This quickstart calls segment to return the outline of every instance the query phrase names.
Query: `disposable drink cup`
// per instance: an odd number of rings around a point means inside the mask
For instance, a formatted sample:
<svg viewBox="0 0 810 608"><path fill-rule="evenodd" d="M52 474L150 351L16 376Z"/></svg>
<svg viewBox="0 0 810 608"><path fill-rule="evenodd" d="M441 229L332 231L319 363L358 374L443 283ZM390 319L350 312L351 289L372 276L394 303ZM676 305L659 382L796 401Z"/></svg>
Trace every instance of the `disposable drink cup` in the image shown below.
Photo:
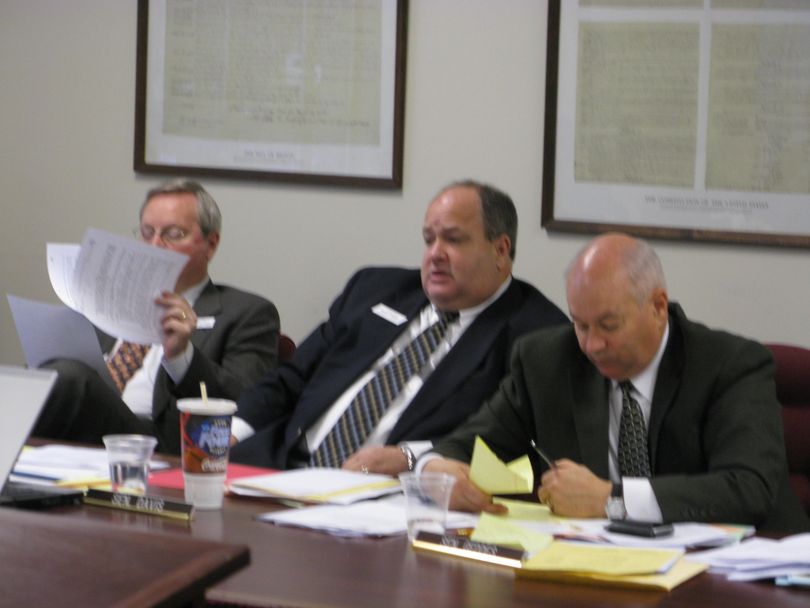
<svg viewBox="0 0 810 608"><path fill-rule="evenodd" d="M158 440L149 436L133 434L119 434L117 435L107 435L102 438L106 448L110 472L111 485L114 492L134 494L142 494L146 493L149 463Z"/></svg>
<svg viewBox="0 0 810 608"><path fill-rule="evenodd" d="M419 532L423 531L440 534L444 534L450 498L455 479L454 477L443 473L401 473L399 477L405 499L407 527L409 540L412 542Z"/></svg>
<svg viewBox="0 0 810 608"><path fill-rule="evenodd" d="M225 479L229 452L231 420L237 406L233 401L221 399L181 399L177 401L180 414L181 455L185 490L185 500L199 509L218 509L222 507Z"/></svg>

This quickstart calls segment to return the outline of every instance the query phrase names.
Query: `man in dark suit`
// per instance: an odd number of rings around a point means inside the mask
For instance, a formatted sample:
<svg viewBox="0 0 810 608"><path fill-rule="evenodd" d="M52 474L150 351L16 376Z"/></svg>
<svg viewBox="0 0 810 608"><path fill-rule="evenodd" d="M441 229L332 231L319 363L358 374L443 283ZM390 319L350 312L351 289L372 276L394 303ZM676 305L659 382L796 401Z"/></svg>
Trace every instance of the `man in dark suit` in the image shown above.
<svg viewBox="0 0 810 608"><path fill-rule="evenodd" d="M159 451L179 454L179 417L176 405L177 398L200 396L200 382L205 382L209 396L236 400L240 392L277 364L279 318L275 306L264 298L229 287L212 283L208 275L208 266L220 241L221 215L215 201L198 183L188 180L173 180L150 190L141 208L138 234L143 241L188 255L189 259L178 280L174 293L164 293L155 301L164 311L162 319L163 341L148 348L141 361L122 376L113 363L138 346L101 334L100 341L119 387L118 391L106 384L95 371L82 363L72 360L55 360L46 365L59 371L59 378L32 434L42 437L99 443L103 435L115 433L138 433L157 436Z"/></svg>
<svg viewBox="0 0 810 608"><path fill-rule="evenodd" d="M562 516L628 518L650 521L698 521L752 524L764 529L787 531L808 529L808 520L788 485L780 406L775 397L773 358L761 344L689 321L678 304L669 303L661 264L650 245L624 235L612 234L596 238L575 259L567 274L567 297L573 326L534 332L516 343L509 375L495 395L468 422L434 448L445 459L426 456L419 464L420 470L449 472L458 478L452 501L453 509L502 511L468 479L468 464L477 434L505 461L532 452L531 439L555 461L553 469L535 457L536 470L544 470L537 497Z"/></svg>
<svg viewBox="0 0 810 608"><path fill-rule="evenodd" d="M423 226L425 246L421 271L397 268L368 268L357 272L330 308L329 318L301 343L292 362L271 373L241 396L233 431L242 440L231 449L232 460L284 469L314 464L393 474L413 467L415 457L462 422L494 391L505 370L514 338L537 327L568 322L564 314L532 286L511 277L517 230L517 215L510 197L490 186L471 181L453 184L442 190L428 207ZM426 362L419 362L414 372L394 394L353 445L332 454L327 447L352 411L353 404L392 361L408 349L409 343L446 313L459 313L445 324L446 329Z"/></svg>

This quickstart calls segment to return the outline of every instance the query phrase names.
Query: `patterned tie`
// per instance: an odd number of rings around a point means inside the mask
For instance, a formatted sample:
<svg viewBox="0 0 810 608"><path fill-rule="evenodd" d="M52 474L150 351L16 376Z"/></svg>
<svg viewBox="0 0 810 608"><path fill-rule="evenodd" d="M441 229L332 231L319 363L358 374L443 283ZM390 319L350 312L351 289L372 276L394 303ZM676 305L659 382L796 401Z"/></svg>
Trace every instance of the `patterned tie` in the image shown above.
<svg viewBox="0 0 810 608"><path fill-rule="evenodd" d="M128 380L139 370L150 347L150 346L123 341L120 346L113 356L108 359L107 366L114 381L120 392L123 392Z"/></svg>
<svg viewBox="0 0 810 608"><path fill-rule="evenodd" d="M633 477L651 477L647 438L647 434L641 407L631 393L633 387L631 382L625 381L619 384L622 394L622 409L619 432L618 453L618 458L621 475Z"/></svg>
<svg viewBox="0 0 810 608"><path fill-rule="evenodd" d="M458 312L439 313L439 320L411 341L400 354L393 358L364 385L312 456L310 465L322 467L340 467L347 458L359 448L378 423L387 409L411 377L422 369L444 336L448 324L458 318Z"/></svg>

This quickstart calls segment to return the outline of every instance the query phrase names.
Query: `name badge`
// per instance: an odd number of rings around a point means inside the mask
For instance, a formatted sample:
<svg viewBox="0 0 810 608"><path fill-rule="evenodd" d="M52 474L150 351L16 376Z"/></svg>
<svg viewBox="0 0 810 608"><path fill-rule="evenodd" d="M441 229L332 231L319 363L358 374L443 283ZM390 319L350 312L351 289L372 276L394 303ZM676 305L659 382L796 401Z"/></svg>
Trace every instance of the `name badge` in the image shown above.
<svg viewBox="0 0 810 608"><path fill-rule="evenodd" d="M407 321L407 317L401 313L380 302L371 309L373 313L395 325L399 326Z"/></svg>
<svg viewBox="0 0 810 608"><path fill-rule="evenodd" d="M215 325L215 317L211 316L205 317L198 317L197 320L197 326L196 324L197 329L212 329Z"/></svg>

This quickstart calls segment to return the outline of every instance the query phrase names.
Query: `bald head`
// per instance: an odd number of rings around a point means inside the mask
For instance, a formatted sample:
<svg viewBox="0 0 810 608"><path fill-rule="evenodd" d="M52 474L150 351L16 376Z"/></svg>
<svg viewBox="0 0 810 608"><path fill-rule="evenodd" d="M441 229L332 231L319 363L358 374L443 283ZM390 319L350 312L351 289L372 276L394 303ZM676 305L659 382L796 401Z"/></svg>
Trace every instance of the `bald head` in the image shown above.
<svg viewBox="0 0 810 608"><path fill-rule="evenodd" d="M580 347L604 376L617 380L624 380L636 376L650 364L660 345L668 317L667 307L668 301L664 276L658 256L647 243L624 234L612 233L595 238L577 254L566 272L566 290L570 314L573 319Z"/></svg>

